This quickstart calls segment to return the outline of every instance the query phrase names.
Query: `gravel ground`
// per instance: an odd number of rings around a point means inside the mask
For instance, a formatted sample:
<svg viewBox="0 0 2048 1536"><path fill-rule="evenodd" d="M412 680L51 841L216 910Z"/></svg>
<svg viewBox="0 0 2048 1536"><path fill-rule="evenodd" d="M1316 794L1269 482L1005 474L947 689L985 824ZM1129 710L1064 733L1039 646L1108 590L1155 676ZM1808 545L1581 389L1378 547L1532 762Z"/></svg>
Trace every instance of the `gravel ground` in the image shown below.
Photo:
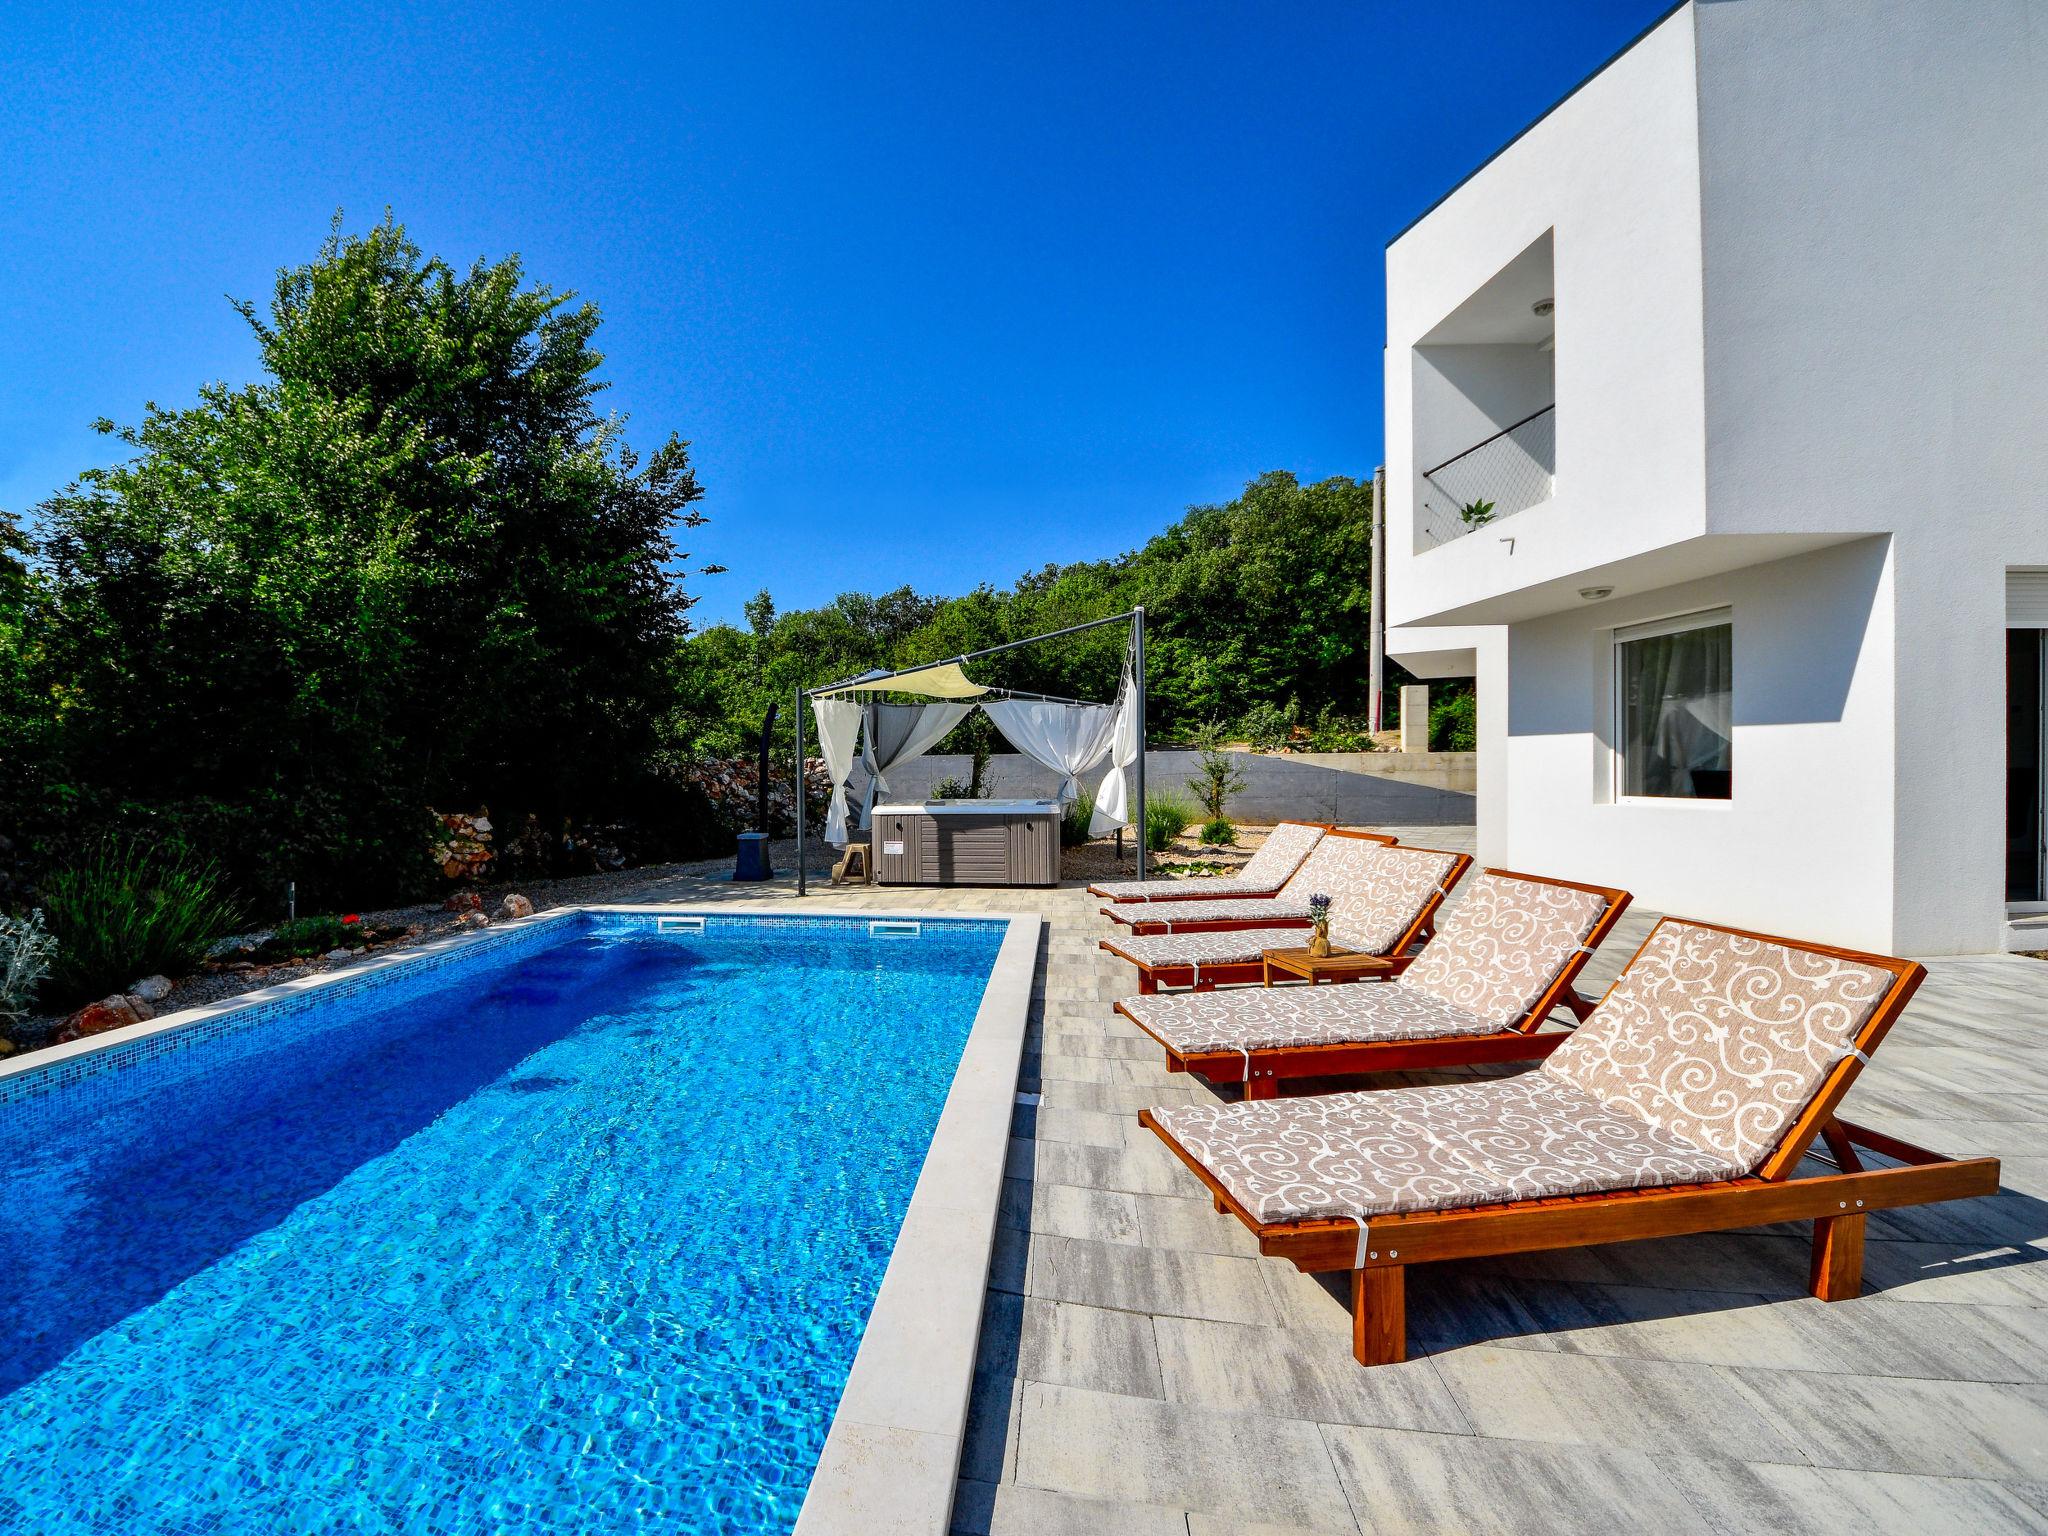
<svg viewBox="0 0 2048 1536"><path fill-rule="evenodd" d="M537 912L565 905L690 899L693 888L730 878L732 859L726 858L644 867L611 873L530 882L494 884L478 888L485 913L494 913L505 895L515 891L528 897ZM159 1014L198 1006L351 963L314 958L243 969L209 969L175 980L170 995L156 1006ZM367 927L405 927L407 938L377 947L376 952L407 948L443 936L458 927L460 915L438 901L361 913ZM1085 883L1133 876L1130 839L1119 862L1113 837L1063 850L1061 865L1062 882ZM1185 836L1155 862L1166 865L1198 861L1231 870L1241 865L1264 839L1269 827L1242 827L1237 847L1211 850ZM15 1033L16 1047L24 1052L45 1045L62 1017L51 1015L26 1020ZM806 861L815 876L824 877L830 870L830 853L814 841L807 849ZM771 853L779 871L794 868L794 839L775 842Z"/></svg>

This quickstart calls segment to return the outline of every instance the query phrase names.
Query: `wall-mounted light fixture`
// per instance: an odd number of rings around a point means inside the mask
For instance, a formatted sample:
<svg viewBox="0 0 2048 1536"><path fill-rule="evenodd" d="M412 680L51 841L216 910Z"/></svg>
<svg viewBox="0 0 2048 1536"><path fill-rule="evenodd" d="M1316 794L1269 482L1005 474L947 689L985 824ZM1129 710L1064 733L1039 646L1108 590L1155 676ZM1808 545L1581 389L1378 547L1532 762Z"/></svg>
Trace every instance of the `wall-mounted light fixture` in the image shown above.
<svg viewBox="0 0 2048 1536"><path fill-rule="evenodd" d="M1532 313L1538 317L1550 317L1554 311L1554 298L1545 298L1537 301L1532 306Z"/></svg>
<svg viewBox="0 0 2048 1536"><path fill-rule="evenodd" d="M1614 589L1610 586L1593 586L1579 589L1579 596L1585 600L1592 601L1604 599L1612 595Z"/></svg>

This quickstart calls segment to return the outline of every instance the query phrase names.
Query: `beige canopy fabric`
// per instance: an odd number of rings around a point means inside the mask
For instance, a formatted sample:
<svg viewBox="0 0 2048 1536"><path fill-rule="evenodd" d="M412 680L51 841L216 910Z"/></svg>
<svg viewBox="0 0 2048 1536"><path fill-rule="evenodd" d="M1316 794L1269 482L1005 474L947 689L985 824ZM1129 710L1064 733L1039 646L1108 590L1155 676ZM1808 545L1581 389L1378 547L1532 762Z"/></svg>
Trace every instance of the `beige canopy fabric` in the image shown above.
<svg viewBox="0 0 2048 1536"><path fill-rule="evenodd" d="M989 690L969 679L957 662L944 662L877 679L852 681L835 688L816 691L821 695L874 692L903 692L941 699L972 699L985 695Z"/></svg>

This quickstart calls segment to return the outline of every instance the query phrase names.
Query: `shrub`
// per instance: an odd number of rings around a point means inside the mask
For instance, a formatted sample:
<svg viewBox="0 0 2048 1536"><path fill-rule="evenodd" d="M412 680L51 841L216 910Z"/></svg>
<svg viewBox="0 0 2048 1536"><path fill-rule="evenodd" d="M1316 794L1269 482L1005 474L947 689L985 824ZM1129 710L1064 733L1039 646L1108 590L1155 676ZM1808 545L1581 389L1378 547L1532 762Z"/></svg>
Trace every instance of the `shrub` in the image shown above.
<svg viewBox="0 0 2048 1536"><path fill-rule="evenodd" d="M1204 747L1201 752L1195 776L1188 781L1188 788L1196 797L1207 818L1212 821L1224 817L1228 797L1245 790L1246 782L1230 754L1216 747Z"/></svg>
<svg viewBox="0 0 2048 1536"><path fill-rule="evenodd" d="M1090 840L1089 824L1092 819L1095 803L1093 794L1084 788L1064 810L1060 830L1060 840L1062 848L1077 846Z"/></svg>
<svg viewBox="0 0 2048 1536"><path fill-rule="evenodd" d="M1215 846L1233 846L1237 840L1237 830L1232 822L1222 817L1216 817L1205 823L1200 832L1200 840L1204 845Z"/></svg>
<svg viewBox="0 0 2048 1536"><path fill-rule="evenodd" d="M37 992L47 976L58 941L45 929L42 911L32 911L25 920L0 915L0 1025L12 1027L28 1016Z"/></svg>
<svg viewBox="0 0 2048 1536"><path fill-rule="evenodd" d="M1299 718L1299 703L1291 698L1284 709L1269 703L1256 704L1241 717L1238 728L1240 734L1255 751L1273 751L1288 747L1292 742Z"/></svg>
<svg viewBox="0 0 2048 1536"><path fill-rule="evenodd" d="M62 1006L107 994L138 977L158 973L174 976L190 972L202 959L212 941L235 928L243 918L219 866L174 845L157 845L126 838L108 838L90 846L76 864L45 879L41 887L49 924L60 942L50 969L50 1001Z"/></svg>
<svg viewBox="0 0 2048 1536"><path fill-rule="evenodd" d="M1311 729L1309 743L1311 750L1322 752L1349 752L1373 750L1373 743L1366 719L1339 715L1326 708L1317 718Z"/></svg>
<svg viewBox="0 0 2048 1536"><path fill-rule="evenodd" d="M1182 794L1169 790L1147 795L1145 805L1145 835L1147 851L1155 853L1165 851L1185 828L1200 818L1200 808Z"/></svg>
<svg viewBox="0 0 2048 1536"><path fill-rule="evenodd" d="M361 923L346 925L341 919L331 914L291 920L279 925L260 947L260 953L266 958L294 958L325 953L334 949L359 946L362 942Z"/></svg>
<svg viewBox="0 0 2048 1536"><path fill-rule="evenodd" d="M1430 710L1430 744L1433 751L1469 752L1476 750L1476 696L1469 691L1437 701Z"/></svg>

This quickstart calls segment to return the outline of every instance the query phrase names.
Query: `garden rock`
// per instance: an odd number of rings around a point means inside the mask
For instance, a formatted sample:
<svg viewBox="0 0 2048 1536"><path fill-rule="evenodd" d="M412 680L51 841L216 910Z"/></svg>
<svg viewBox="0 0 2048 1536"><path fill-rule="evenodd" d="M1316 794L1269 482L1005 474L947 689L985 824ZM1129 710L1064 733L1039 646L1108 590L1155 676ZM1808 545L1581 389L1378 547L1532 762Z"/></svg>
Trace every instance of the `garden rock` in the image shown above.
<svg viewBox="0 0 2048 1536"><path fill-rule="evenodd" d="M480 911L469 911L462 914L458 921L459 926L471 928L480 928L486 926L489 920L487 916Z"/></svg>
<svg viewBox="0 0 2048 1536"><path fill-rule="evenodd" d="M124 995L123 999L130 1009L135 1014L137 1021L146 1021L154 1019L157 1015L157 1011L149 1001L138 995L131 993Z"/></svg>
<svg viewBox="0 0 2048 1536"><path fill-rule="evenodd" d="M118 994L85 1006L62 1021L55 1032L54 1042L60 1044L96 1035L141 1021L126 997Z"/></svg>
<svg viewBox="0 0 2048 1536"><path fill-rule="evenodd" d="M166 976L152 975L132 983L127 995L148 1004L153 1004L166 998L172 990L173 984Z"/></svg>
<svg viewBox="0 0 2048 1536"><path fill-rule="evenodd" d="M344 948L336 948L324 953L322 959L329 961L343 961L350 958L350 951Z"/></svg>
<svg viewBox="0 0 2048 1536"><path fill-rule="evenodd" d="M474 891L460 891L449 896L443 903L444 910L455 912L462 912L480 910L482 906L482 896Z"/></svg>
<svg viewBox="0 0 2048 1536"><path fill-rule="evenodd" d="M506 895L501 904L498 915L503 919L517 919L531 916L535 909L530 899L522 894L512 893Z"/></svg>

